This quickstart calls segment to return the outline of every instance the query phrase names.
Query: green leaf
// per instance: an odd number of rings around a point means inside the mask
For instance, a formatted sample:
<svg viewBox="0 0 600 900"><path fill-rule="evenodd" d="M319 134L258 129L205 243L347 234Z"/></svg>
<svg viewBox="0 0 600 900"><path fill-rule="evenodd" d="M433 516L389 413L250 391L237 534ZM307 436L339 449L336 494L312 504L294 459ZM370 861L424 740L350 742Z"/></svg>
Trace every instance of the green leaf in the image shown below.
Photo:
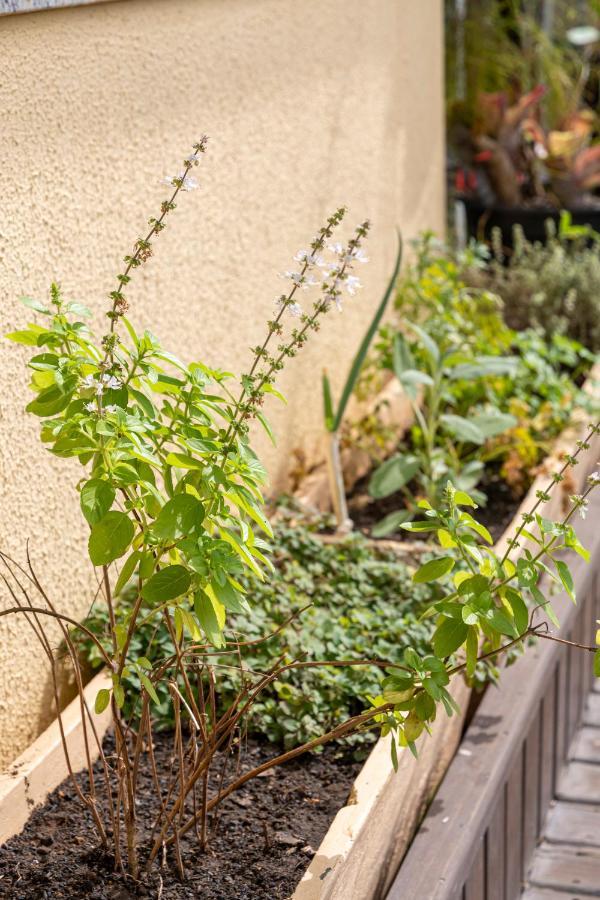
<svg viewBox="0 0 600 900"><path fill-rule="evenodd" d="M118 650L122 650L126 644L127 638L128 630L124 624L116 623L114 627L115 636Z"/></svg>
<svg viewBox="0 0 600 900"><path fill-rule="evenodd" d="M228 580L222 586L216 579L212 579L210 583L205 587L205 591L209 596L213 603L219 604L234 613L249 612L249 606L242 591L235 588L232 583Z"/></svg>
<svg viewBox="0 0 600 900"><path fill-rule="evenodd" d="M449 656L457 650L463 643L466 639L469 632L469 628L462 620L445 618L437 628L432 639L433 648L438 657L443 658Z"/></svg>
<svg viewBox="0 0 600 900"><path fill-rule="evenodd" d="M434 381L430 375L424 372L414 369L408 369L403 372L399 378L399 380L402 386L409 389L416 385L425 385L429 387L434 386ZM414 391L408 390L409 395L414 396Z"/></svg>
<svg viewBox="0 0 600 900"><path fill-rule="evenodd" d="M458 587L458 591L461 596L465 596L470 594L477 596L488 590L489 586L489 580L484 576L480 574L470 575L467 573L461 573L462 577Z"/></svg>
<svg viewBox="0 0 600 900"><path fill-rule="evenodd" d="M113 686L113 692L116 704L119 709L123 708L125 697L123 688L120 682L116 679L114 679Z"/></svg>
<svg viewBox="0 0 600 900"><path fill-rule="evenodd" d="M513 588L507 587L505 590L505 596L512 610L517 630L519 634L523 634L527 629L529 622L529 616L527 606L521 595Z"/></svg>
<svg viewBox="0 0 600 900"><path fill-rule="evenodd" d="M36 311L45 314L51 314L51 310L42 302L34 298L27 296L21 296L19 299L23 305Z"/></svg>
<svg viewBox="0 0 600 900"><path fill-rule="evenodd" d="M21 330L5 334L5 337L14 342L29 346L38 346L38 338L42 332L38 332L29 330Z"/></svg>
<svg viewBox="0 0 600 900"><path fill-rule="evenodd" d="M435 365L440 361L440 351L434 339L423 329L419 326L413 323L407 323L412 330L416 333L426 350L430 358Z"/></svg>
<svg viewBox="0 0 600 900"><path fill-rule="evenodd" d="M518 420L512 415L496 411L494 412L484 413L474 416L470 421L479 429L486 439L499 435L517 426Z"/></svg>
<svg viewBox="0 0 600 900"><path fill-rule="evenodd" d="M414 360L407 342L402 334L396 333L393 340L392 353L392 362L394 374L400 381L404 371L414 368Z"/></svg>
<svg viewBox="0 0 600 900"><path fill-rule="evenodd" d="M596 650L594 655L594 659L593 668L595 677L600 678L600 650Z"/></svg>
<svg viewBox="0 0 600 900"><path fill-rule="evenodd" d="M138 669L138 675L142 684L147 692L154 703L159 704L159 698L157 694L154 686L150 680L148 676Z"/></svg>
<svg viewBox="0 0 600 900"><path fill-rule="evenodd" d="M426 521L415 521L402 524L400 527L404 530L417 533L422 532L430 532L438 530L440 527L440 523L438 519L430 519Z"/></svg>
<svg viewBox="0 0 600 900"><path fill-rule="evenodd" d="M455 560L451 557L440 557L431 560L422 565L413 576L413 583L428 583L436 580L442 577L452 570L455 564Z"/></svg>
<svg viewBox="0 0 600 900"><path fill-rule="evenodd" d="M400 232L398 230L398 248L394 267L385 292L381 300L353 361L343 389L340 401L333 425L332 431L339 431L348 402L353 392L369 348L379 326L390 298L394 290L401 263L403 246Z"/></svg>
<svg viewBox="0 0 600 900"><path fill-rule="evenodd" d="M98 522L92 526L88 546L89 555L94 566L106 565L124 555L134 536L134 526L126 514L119 511L110 511Z"/></svg>
<svg viewBox="0 0 600 900"><path fill-rule="evenodd" d="M188 534L195 528L201 526L204 516L204 509L199 500L190 494L177 494L163 506L158 516L152 525L152 532L161 540L178 538Z"/></svg>
<svg viewBox="0 0 600 900"><path fill-rule="evenodd" d="M477 665L478 643L478 632L476 627L469 627L466 642L466 673L470 678L474 673Z"/></svg>
<svg viewBox="0 0 600 900"><path fill-rule="evenodd" d="M135 401L141 408L148 418L152 419L156 419L156 412L152 403L146 396L145 394L140 391L133 388L129 385L128 388L129 393Z"/></svg>
<svg viewBox="0 0 600 900"><path fill-rule="evenodd" d="M333 408L333 404L330 381L325 369L322 374L322 389L323 405L324 419L326 430L331 433L335 430L334 427L335 417Z"/></svg>
<svg viewBox="0 0 600 900"><path fill-rule="evenodd" d="M194 608L198 619L207 637L211 643L217 647L224 647L224 637L222 632L225 622L225 611L224 606L203 591L198 591L194 597Z"/></svg>
<svg viewBox="0 0 600 900"><path fill-rule="evenodd" d="M93 525L99 522L109 511L115 498L115 490L109 482L99 479L91 479L84 484L81 490L80 497L80 503L83 514L89 524Z"/></svg>
<svg viewBox="0 0 600 900"><path fill-rule="evenodd" d="M260 390L264 393L268 393L273 395L287 406L287 401L284 395L272 385L268 383L266 383L261 386Z"/></svg>
<svg viewBox="0 0 600 900"><path fill-rule="evenodd" d="M132 576L142 556L141 551L133 551L129 556L123 565L120 572L116 583L114 587L114 594L119 595Z"/></svg>
<svg viewBox="0 0 600 900"><path fill-rule="evenodd" d="M201 459L197 459L187 454L171 452L166 457L166 464L175 468L196 469L203 469L205 465L204 461Z"/></svg>
<svg viewBox="0 0 600 900"><path fill-rule="evenodd" d="M94 707L96 714L101 714L108 706L110 702L110 692L107 688L103 688L98 691L96 696L95 703Z"/></svg>
<svg viewBox="0 0 600 900"><path fill-rule="evenodd" d="M378 538L384 537L389 534L395 532L401 524L407 521L411 514L408 510L398 510L387 515L381 520L370 530L373 537Z"/></svg>
<svg viewBox="0 0 600 900"><path fill-rule="evenodd" d="M470 514L463 512L461 515L461 522L467 524L469 528L473 530L487 541L490 545L493 544L493 540L487 528L473 518Z"/></svg>
<svg viewBox="0 0 600 900"><path fill-rule="evenodd" d="M458 489L454 494L454 501L455 505L460 506L468 506L473 508L477 508L477 505L467 493Z"/></svg>
<svg viewBox="0 0 600 900"><path fill-rule="evenodd" d="M55 415L67 407L71 400L73 393L75 383L73 379L67 379L62 385L54 384L46 388L39 393L35 399L26 406L26 410L35 414L41 417L46 417Z"/></svg>
<svg viewBox="0 0 600 900"><path fill-rule="evenodd" d="M504 609L495 608L490 612L488 614L488 619L494 628L502 634L511 637L518 637L518 635L514 622L510 619L508 614Z"/></svg>
<svg viewBox="0 0 600 900"><path fill-rule="evenodd" d="M369 482L369 492L376 500L386 497L403 487L413 478L418 471L420 466L418 458L411 455L396 455L382 464L374 473Z"/></svg>
<svg viewBox="0 0 600 900"><path fill-rule="evenodd" d="M448 431L456 438L461 441L479 444L485 443L485 436L481 430L471 421L461 416L452 414L444 414L440 416L440 420Z"/></svg>
<svg viewBox="0 0 600 900"><path fill-rule="evenodd" d="M571 600L575 602L575 595L573 579L570 571L566 563L560 560L555 560L557 572L565 590Z"/></svg>
<svg viewBox="0 0 600 900"><path fill-rule="evenodd" d="M260 423L267 434L273 445L276 446L276 440L273 432L266 418L263 413L258 410L254 412L257 419Z"/></svg>
<svg viewBox="0 0 600 900"><path fill-rule="evenodd" d="M189 588L191 581L190 573L183 565L168 565L151 576L143 586L141 593L143 598L153 604L160 604L184 594Z"/></svg>
<svg viewBox="0 0 600 900"><path fill-rule="evenodd" d="M515 376L520 362L514 357L490 356L482 356L477 358L473 363L466 363L457 365L451 368L448 375L454 380L473 380L488 376Z"/></svg>

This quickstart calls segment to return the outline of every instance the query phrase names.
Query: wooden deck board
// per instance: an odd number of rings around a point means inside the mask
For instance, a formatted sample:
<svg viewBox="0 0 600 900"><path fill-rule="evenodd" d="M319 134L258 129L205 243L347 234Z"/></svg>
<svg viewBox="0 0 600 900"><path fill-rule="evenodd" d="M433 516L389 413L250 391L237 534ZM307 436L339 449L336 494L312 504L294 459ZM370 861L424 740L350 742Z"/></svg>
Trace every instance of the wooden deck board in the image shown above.
<svg viewBox="0 0 600 900"><path fill-rule="evenodd" d="M551 842L593 846L600 847L600 806L588 804L562 802L558 801L549 811L544 830L546 841Z"/></svg>
<svg viewBox="0 0 600 900"><path fill-rule="evenodd" d="M557 791L557 798L561 800L584 803L600 804L600 765L587 762L572 761L562 772L559 779Z"/></svg>
<svg viewBox="0 0 600 900"><path fill-rule="evenodd" d="M569 752L569 758L578 761L597 763L600 759L600 729L597 728L584 726L578 732L574 739Z"/></svg>
<svg viewBox="0 0 600 900"><path fill-rule="evenodd" d="M585 896L600 896L600 850L596 848L582 848L565 845L545 843L540 846L535 854L529 880L532 886L579 892Z"/></svg>
<svg viewBox="0 0 600 900"><path fill-rule="evenodd" d="M584 900L588 897L600 897L600 691L600 680L595 679L583 710L583 723L576 732L570 746L567 760L559 774L556 795L558 799L551 804L542 830L542 842L533 855L522 900ZM589 687L589 677L582 671L582 677Z"/></svg>
<svg viewBox="0 0 600 900"><path fill-rule="evenodd" d="M589 695L584 712L583 721L584 725L600 728L600 694L593 692Z"/></svg>
<svg viewBox="0 0 600 900"><path fill-rule="evenodd" d="M520 900L586 900L586 895L576 891L555 891L551 889L546 889L532 888L525 891Z"/></svg>

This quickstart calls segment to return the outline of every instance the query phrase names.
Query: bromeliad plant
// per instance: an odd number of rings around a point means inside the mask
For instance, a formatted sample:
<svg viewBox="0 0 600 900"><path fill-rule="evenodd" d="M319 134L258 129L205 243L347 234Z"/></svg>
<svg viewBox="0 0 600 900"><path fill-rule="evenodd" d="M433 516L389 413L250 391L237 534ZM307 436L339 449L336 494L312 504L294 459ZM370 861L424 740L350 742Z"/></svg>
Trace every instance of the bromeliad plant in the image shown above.
<svg viewBox="0 0 600 900"><path fill-rule="evenodd" d="M56 660L44 628L45 616L59 623L74 668L81 697L86 746L95 741L102 757L108 823L102 817L89 755L90 790L77 792L91 812L104 847L111 841L117 866L137 879L141 870L135 796L140 767L146 749L152 758L151 706L158 700L157 685L167 685L174 710L174 753L179 769L166 798L158 789L156 822L146 860L149 866L168 843L173 845L178 869L183 873L178 834L191 806L201 809L199 839L205 847L207 812L220 801L209 797L209 770L215 753L229 749L254 698L278 676L277 664L255 685L243 681L227 710L218 719L214 707L213 653L239 655L238 641L225 639L226 614L249 610L249 597L240 579L250 574L262 580L272 568L267 555L272 530L264 514L261 490L265 474L250 443L249 426L255 419L271 434L261 408L268 395L280 396L273 384L286 361L297 354L332 306L340 306L343 290L354 294L359 282L351 270L360 258L369 223L361 223L347 243L329 243L345 214L343 207L332 214L305 251L296 254L297 268L284 274L290 289L277 299L278 309L237 392L230 374L197 362L186 365L168 351L147 331L138 334L129 318L126 293L132 276L153 254L153 241L165 227L180 192L196 188L192 173L207 149L204 136L185 160L180 175L165 179L172 189L145 236L137 240L111 292L107 331L97 342L84 321L88 311L79 304L65 302L57 285L52 285L49 305L25 299L44 319L8 337L33 349L31 386L36 395L26 410L42 419L41 440L56 457L78 459L84 470L78 488L82 513L89 526L88 556L99 572L108 613L110 640L106 648L90 630L58 612L31 568L21 569L5 556L6 583L15 605L1 614L24 613L50 659L56 687ZM116 759L109 762L101 751L91 713L85 708L79 664L70 629L80 627L96 647L111 676L112 686L99 691L94 707L99 714L110 705L116 741ZM147 623L167 629L174 652L152 663L139 637ZM130 608L117 607L113 598L131 578L136 586ZM303 312L297 297L313 287L320 291L309 312ZM285 335L283 320L286 311L298 318L298 326ZM135 708L137 732L122 710ZM182 715L189 721L190 741L183 740ZM42 597L43 604L30 599L32 589ZM118 577L112 575L117 560L121 562Z"/></svg>
<svg viewBox="0 0 600 900"><path fill-rule="evenodd" d="M338 532L342 533L353 529L348 513L343 471L340 455L340 434L347 406L356 386L373 339L379 327L396 283L402 258L402 239L398 231L398 249L394 268L386 290L356 354L353 361L338 404L335 409L329 378L325 370L322 376L322 390L325 428L328 434L328 466L329 486Z"/></svg>

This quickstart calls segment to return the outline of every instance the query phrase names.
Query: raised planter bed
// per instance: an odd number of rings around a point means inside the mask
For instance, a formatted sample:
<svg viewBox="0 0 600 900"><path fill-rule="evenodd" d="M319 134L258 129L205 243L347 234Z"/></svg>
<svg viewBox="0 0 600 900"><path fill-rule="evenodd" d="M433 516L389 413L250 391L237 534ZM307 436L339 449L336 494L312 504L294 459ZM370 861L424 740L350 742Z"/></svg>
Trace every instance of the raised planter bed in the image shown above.
<svg viewBox="0 0 600 900"><path fill-rule="evenodd" d="M522 228L525 236L531 242L546 243L546 221L551 220L557 228L562 210L550 206L531 206L513 207L501 206L487 207L478 200L471 197L460 197L465 209L468 237L487 241L491 240L491 233L494 228L499 228L502 234L502 242L507 247L513 247L513 229L517 224ZM578 207L569 210L573 225L587 225L600 232L600 205Z"/></svg>
<svg viewBox="0 0 600 900"><path fill-rule="evenodd" d="M432 735L420 739L418 760L406 750L401 751L398 772L393 771L388 739L379 740L357 779L348 803L337 815L294 895L294 900L344 900L351 896L355 900L376 900L385 896L416 831L417 826L453 759L459 742L470 692L462 680L454 680L453 694L463 712L462 717L439 717ZM495 545L502 552L521 519L521 514L529 510L535 501L537 491L547 487L549 473L556 469L561 454L572 449L576 439L585 433L589 417L585 411L577 410L572 424L555 442L553 453L548 457L509 525ZM547 517L560 517L571 493L578 493L600 455L600 438L594 444L573 472L574 481L553 493L551 502L544 507ZM596 365L587 379L586 392L597 395L600 367ZM400 555L405 558L411 547L396 543ZM402 897L430 897L426 894L407 893Z"/></svg>
<svg viewBox="0 0 600 900"><path fill-rule="evenodd" d="M521 895L534 849L543 831L544 819L557 790L561 767L567 757L570 742L580 721L593 676L592 655L560 643L541 641L504 673L498 689L486 693L428 813L387 896L388 900L406 900L413 897L431 900L517 900ZM562 625L556 637L592 645L600 615L600 533L598 527L600 496L593 493L587 520L578 526L578 535L591 554L590 564L577 557L572 567L578 601L576 606L564 593L552 600ZM588 472L596 468L600 444L597 439L586 461L579 465Z"/></svg>
<svg viewBox="0 0 600 900"><path fill-rule="evenodd" d="M0 845L21 830L34 809L44 803L49 794L70 774L63 747L61 729L68 749L70 766L73 772L79 772L86 765L86 753L80 700L77 696L60 715L0 776ZM110 680L103 670L89 682L84 691L85 702L92 710L97 691L108 686ZM98 737L101 741L110 723L110 709L99 715L92 713ZM99 753L91 742L89 748L92 759L96 759Z"/></svg>
<svg viewBox="0 0 600 900"><path fill-rule="evenodd" d="M469 693L463 682L457 679L452 691L463 711L462 717L439 716L432 736L421 741L421 753L416 761L408 751L401 752L398 771L394 774L387 740L378 742L355 782L348 802L337 814L294 894L294 900L348 900L365 900L385 896L421 818L449 765L456 766L455 750L460 740ZM68 774L62 759L60 731L57 722L11 766L2 780L0 794L0 818L3 840L21 829L33 807L43 801L47 795ZM73 771L81 767L84 759L80 703L76 699L61 716L63 727L68 736ZM597 444L586 456L586 461L574 470L575 482L568 485L568 494L578 491L590 468L597 462L599 450ZM568 430L557 443L553 457L572 446L577 434L576 427ZM542 473L523 502L522 507L529 508L538 488L547 484L546 474ZM566 497L557 491L549 515L558 514ZM88 702L96 695L102 673L85 689ZM99 732L104 730L107 723L104 718L97 720ZM499 542L501 547L512 531L511 525ZM588 416L582 412L578 417L580 424L587 422ZM545 466L549 471L557 460L550 458ZM587 382L592 389L597 372Z"/></svg>

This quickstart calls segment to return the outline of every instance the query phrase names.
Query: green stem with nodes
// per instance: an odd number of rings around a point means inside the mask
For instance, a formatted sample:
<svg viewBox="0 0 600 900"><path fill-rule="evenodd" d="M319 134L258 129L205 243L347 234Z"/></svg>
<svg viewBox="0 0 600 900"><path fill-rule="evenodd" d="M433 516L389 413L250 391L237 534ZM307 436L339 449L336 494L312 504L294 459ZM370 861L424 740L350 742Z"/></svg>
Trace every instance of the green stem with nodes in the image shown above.
<svg viewBox="0 0 600 900"><path fill-rule="evenodd" d="M567 455L565 463L559 471L553 475L549 486L550 488L562 481L565 472L568 468L577 464L577 458L584 449L588 449L590 439L600 430L600 423L594 425L590 425L588 433L584 440L578 442L577 451L572 455ZM507 542L507 547L501 561L501 566L506 561L510 552L517 544L518 540L527 524L531 522L537 510L542 503L546 502L549 497L548 492L540 492L535 504L529 512L523 514L523 521L518 527L514 538Z"/></svg>
<svg viewBox="0 0 600 900"><path fill-rule="evenodd" d="M130 271L145 262L152 254L152 250L150 242L153 236L158 235L166 226L164 221L168 213L175 208L175 199L184 185L192 167L198 164L198 159L190 157L184 161L184 169L181 176L172 179L175 188L170 198L162 203L160 216L149 220L151 227L145 238L141 238L136 241L133 255L125 257L126 266L122 273L117 276L118 288L110 293L112 300L112 307L107 314L110 321L110 329L109 334L104 336L102 343L105 349L105 356L99 368L107 368L109 363L113 361L116 342L114 336L117 320L126 313L128 305L121 288L130 281ZM200 141L193 145L194 155L205 152L208 138L204 135Z"/></svg>
<svg viewBox="0 0 600 900"><path fill-rule="evenodd" d="M267 348L274 334L281 334L280 321L286 309L290 306L302 280L311 265L308 258L301 269L299 282L294 283L287 296L281 298L281 307L274 321L270 322L267 334L262 345L255 350L255 357L247 377L248 382L252 380L259 364L266 355ZM310 245L312 255L316 254L324 248L326 239L332 236L334 228L342 222L346 212L345 207L341 207L328 218L326 225L321 228L316 239ZM225 456L229 451L229 446L235 438L240 423L236 422L237 416L242 409L242 403L248 392L246 385L243 385L233 411L233 417L224 439L225 448ZM265 383L264 377L258 389L253 392L253 396Z"/></svg>
<svg viewBox="0 0 600 900"><path fill-rule="evenodd" d="M271 382L275 373L281 369L285 358L294 356L306 341L308 332L318 328L318 318L328 311L340 292L336 285L343 282L353 251L360 246L361 238L367 235L370 225L367 221L357 227L355 235L348 243L342 265L331 273L332 283L325 286L323 298L314 304L314 312L309 316L302 316L303 326L300 330L294 330L290 343L286 345L279 345L279 355L270 359L268 369L258 375L258 385L252 388L249 401L245 404L241 402L248 392L244 389L240 396L233 420L225 438L225 456L231 451L233 442L242 429L244 421L252 417L262 400L261 393L264 385ZM252 371L255 371L258 355ZM338 211L329 221L342 211Z"/></svg>

